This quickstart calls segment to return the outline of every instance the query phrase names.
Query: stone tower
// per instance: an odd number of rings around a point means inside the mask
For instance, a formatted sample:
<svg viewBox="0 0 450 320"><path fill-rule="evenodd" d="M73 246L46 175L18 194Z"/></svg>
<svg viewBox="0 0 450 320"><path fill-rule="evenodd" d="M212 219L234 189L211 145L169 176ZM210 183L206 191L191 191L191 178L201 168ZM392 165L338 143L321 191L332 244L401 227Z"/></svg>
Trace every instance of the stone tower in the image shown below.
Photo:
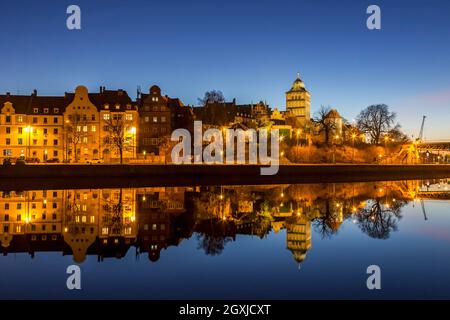
<svg viewBox="0 0 450 320"><path fill-rule="evenodd" d="M286 107L287 115L291 121L291 125L296 128L300 128L304 129L307 125L310 119L310 93L306 89L304 83L301 79L299 73L297 73L297 78L294 82L290 90L286 92Z"/></svg>

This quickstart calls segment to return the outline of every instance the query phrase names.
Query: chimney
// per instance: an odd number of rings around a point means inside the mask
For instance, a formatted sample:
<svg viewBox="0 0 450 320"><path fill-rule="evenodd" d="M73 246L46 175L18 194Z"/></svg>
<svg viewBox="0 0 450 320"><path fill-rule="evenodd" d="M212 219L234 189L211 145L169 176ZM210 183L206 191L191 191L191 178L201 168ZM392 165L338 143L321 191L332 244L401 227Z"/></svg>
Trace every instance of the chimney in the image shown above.
<svg viewBox="0 0 450 320"><path fill-rule="evenodd" d="M6 96L10 97L8 96L10 96L10 92L6 92Z"/></svg>
<svg viewBox="0 0 450 320"><path fill-rule="evenodd" d="M38 90L34 89L32 94L33 96L37 96L37 91Z"/></svg>

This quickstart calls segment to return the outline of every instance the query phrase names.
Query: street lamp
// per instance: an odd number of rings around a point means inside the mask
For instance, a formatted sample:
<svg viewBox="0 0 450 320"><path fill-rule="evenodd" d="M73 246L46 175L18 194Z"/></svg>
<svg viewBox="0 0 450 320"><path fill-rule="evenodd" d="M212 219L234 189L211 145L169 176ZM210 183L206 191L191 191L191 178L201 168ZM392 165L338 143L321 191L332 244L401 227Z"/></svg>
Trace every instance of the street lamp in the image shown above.
<svg viewBox="0 0 450 320"><path fill-rule="evenodd" d="M135 158L135 149L136 145L135 147L136 142L135 144L136 136L136 127L132 127L130 131L133 136L133 147L132 145L133 151L133 158Z"/></svg>
<svg viewBox="0 0 450 320"><path fill-rule="evenodd" d="M352 134L352 163L354 162L355 148L355 142L356 134Z"/></svg>
<svg viewBox="0 0 450 320"><path fill-rule="evenodd" d="M339 139L339 135L335 135L333 141L333 164L337 163L336 162L336 156L335 158L336 148L337 140Z"/></svg>
<svg viewBox="0 0 450 320"><path fill-rule="evenodd" d="M28 126L24 128L25 132L28 133L28 138L27 151L27 155L30 159L30 135L33 128L32 127L28 125Z"/></svg>

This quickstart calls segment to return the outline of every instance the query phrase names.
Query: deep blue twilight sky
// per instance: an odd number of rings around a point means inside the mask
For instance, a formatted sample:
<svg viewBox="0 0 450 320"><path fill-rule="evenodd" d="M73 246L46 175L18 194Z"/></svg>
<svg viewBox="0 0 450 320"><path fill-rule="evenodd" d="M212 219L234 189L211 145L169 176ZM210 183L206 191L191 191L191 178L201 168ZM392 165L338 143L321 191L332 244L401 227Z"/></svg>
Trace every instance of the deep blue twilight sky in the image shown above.
<svg viewBox="0 0 450 320"><path fill-rule="evenodd" d="M83 84L96 91L101 84L109 88L124 88L134 99L137 84L146 92L152 83L161 86L164 94L180 97L186 104L196 104L198 98L208 89L221 89L228 100L236 97L241 104L265 100L273 107L284 109L284 92L289 89L299 70L312 96L312 113L324 104L337 108L350 122L362 108L375 103L385 103L398 113L400 122L409 134L418 134L422 115L428 115L425 133L427 139L450 138L450 0L411 1L366 1L348 0L338 1L232 0L222 1L214 0L114 1L110 0L34 1L0 0L0 92L29 94L35 87L41 95L61 94ZM366 28L366 7L371 4L380 5L382 12L382 31L371 31ZM80 5L82 15L82 31L69 31L66 27L66 7L71 4Z"/></svg>

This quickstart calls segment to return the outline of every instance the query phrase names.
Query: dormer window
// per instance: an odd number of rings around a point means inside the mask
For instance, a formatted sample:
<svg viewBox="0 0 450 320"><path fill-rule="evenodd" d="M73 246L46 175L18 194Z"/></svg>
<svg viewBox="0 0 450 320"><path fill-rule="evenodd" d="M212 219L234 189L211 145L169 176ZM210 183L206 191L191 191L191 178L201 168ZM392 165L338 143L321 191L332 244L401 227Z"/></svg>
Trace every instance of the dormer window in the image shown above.
<svg viewBox="0 0 450 320"><path fill-rule="evenodd" d="M54 113L59 113L59 108L54 108Z"/></svg>
<svg viewBox="0 0 450 320"><path fill-rule="evenodd" d="M33 108L33 113L38 113L39 111L39 109L37 108Z"/></svg>
<svg viewBox="0 0 450 320"><path fill-rule="evenodd" d="M109 109L109 105L107 104L103 106L105 107L104 108L107 110Z"/></svg>
<svg viewBox="0 0 450 320"><path fill-rule="evenodd" d="M131 110L131 105L128 105L126 106L127 110Z"/></svg>
<svg viewBox="0 0 450 320"><path fill-rule="evenodd" d="M120 108L120 105L116 105L115 108L117 110L121 109Z"/></svg>
<svg viewBox="0 0 450 320"><path fill-rule="evenodd" d="M49 108L44 108L44 113L48 114L49 112Z"/></svg>

